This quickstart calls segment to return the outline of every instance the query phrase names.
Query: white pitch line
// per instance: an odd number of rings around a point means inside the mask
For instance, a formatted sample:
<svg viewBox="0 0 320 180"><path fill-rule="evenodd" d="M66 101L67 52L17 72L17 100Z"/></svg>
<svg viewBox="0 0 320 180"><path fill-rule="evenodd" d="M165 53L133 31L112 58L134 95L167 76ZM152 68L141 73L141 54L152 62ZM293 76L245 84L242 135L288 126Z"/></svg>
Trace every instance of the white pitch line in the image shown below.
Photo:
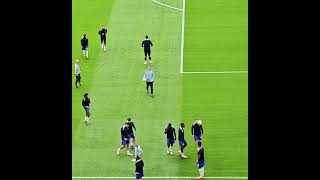
<svg viewBox="0 0 320 180"><path fill-rule="evenodd" d="M171 8L177 10L183 11L183 9L178 8L170 6L155 0L151 0L154 2L166 7Z"/></svg>
<svg viewBox="0 0 320 180"><path fill-rule="evenodd" d="M180 60L180 73L183 73L183 65L184 61L183 63L184 57L184 38L185 22L185 0L181 0L183 1L182 19L181 32L181 45Z"/></svg>
<svg viewBox="0 0 320 180"><path fill-rule="evenodd" d="M217 71L203 72L199 71L201 72L181 72L184 74L246 74L249 72L247 71Z"/></svg>
<svg viewBox="0 0 320 180"><path fill-rule="evenodd" d="M72 179L135 179L135 177L72 177ZM195 179L195 177L143 177L143 179ZM204 177L204 179L248 179L248 177L235 177L228 176L224 177Z"/></svg>

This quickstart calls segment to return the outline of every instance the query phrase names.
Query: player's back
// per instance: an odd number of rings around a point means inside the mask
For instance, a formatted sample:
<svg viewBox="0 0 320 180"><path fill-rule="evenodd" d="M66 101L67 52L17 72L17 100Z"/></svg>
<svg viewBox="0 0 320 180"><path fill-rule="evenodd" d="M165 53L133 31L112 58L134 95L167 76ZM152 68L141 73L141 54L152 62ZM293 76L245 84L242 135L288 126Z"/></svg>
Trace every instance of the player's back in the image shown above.
<svg viewBox="0 0 320 180"><path fill-rule="evenodd" d="M87 46L88 44L88 39L85 37L84 36L81 40L82 47L83 46Z"/></svg>
<svg viewBox="0 0 320 180"><path fill-rule="evenodd" d="M146 39L145 39L142 44L145 50L146 49L151 49L149 48L154 45L152 43L151 40L147 39Z"/></svg>

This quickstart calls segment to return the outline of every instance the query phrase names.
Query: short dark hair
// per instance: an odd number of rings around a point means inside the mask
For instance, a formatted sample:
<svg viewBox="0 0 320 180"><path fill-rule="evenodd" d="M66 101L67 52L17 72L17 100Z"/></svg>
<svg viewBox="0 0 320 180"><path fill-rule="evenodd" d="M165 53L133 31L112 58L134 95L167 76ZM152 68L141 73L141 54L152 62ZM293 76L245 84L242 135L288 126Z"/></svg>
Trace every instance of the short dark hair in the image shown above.
<svg viewBox="0 0 320 180"><path fill-rule="evenodd" d="M182 123L179 125L184 126L184 123Z"/></svg>
<svg viewBox="0 0 320 180"><path fill-rule="evenodd" d="M86 93L85 92L84 97L88 96L88 93Z"/></svg>
<svg viewBox="0 0 320 180"><path fill-rule="evenodd" d="M171 123L168 123L168 127L171 127Z"/></svg>
<svg viewBox="0 0 320 180"><path fill-rule="evenodd" d="M128 121L131 121L131 118L127 118Z"/></svg>
<svg viewBox="0 0 320 180"><path fill-rule="evenodd" d="M148 35L147 34L145 38L148 39Z"/></svg>
<svg viewBox="0 0 320 180"><path fill-rule="evenodd" d="M85 37L86 37L86 34L82 35Z"/></svg>
<svg viewBox="0 0 320 180"><path fill-rule="evenodd" d="M198 147L201 147L202 143L201 141L198 141Z"/></svg>

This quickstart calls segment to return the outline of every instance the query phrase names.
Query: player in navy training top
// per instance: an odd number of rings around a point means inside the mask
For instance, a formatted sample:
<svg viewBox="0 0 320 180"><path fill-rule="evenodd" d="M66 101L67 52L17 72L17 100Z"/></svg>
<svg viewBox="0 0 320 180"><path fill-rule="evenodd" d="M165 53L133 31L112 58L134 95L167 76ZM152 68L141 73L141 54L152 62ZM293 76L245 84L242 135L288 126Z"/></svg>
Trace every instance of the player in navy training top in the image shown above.
<svg viewBox="0 0 320 180"><path fill-rule="evenodd" d="M192 126L191 131L192 135L194 136L194 140L197 142L202 140L203 132L202 121L198 119L198 120L195 121Z"/></svg>
<svg viewBox="0 0 320 180"><path fill-rule="evenodd" d="M85 119L84 121L87 126L89 124L90 116L90 106L89 108L90 102L90 98L88 97L88 93L86 93L85 92L84 97L82 101L82 106L84 107L85 113Z"/></svg>
<svg viewBox="0 0 320 180"><path fill-rule="evenodd" d="M88 39L86 35L87 34L84 34L81 40L81 44L84 57L86 57L88 60Z"/></svg>
<svg viewBox="0 0 320 180"><path fill-rule="evenodd" d="M187 143L184 136L184 127L185 127L184 123L181 123L179 128L178 135L179 145L181 150L179 152L181 157L183 158L187 158L188 157L184 155L183 151L184 149L187 145Z"/></svg>
<svg viewBox="0 0 320 180"><path fill-rule="evenodd" d="M134 154L131 154L128 147L129 145L129 130L128 128L129 126L126 122L121 129L121 142L122 140L121 144L122 144L120 148L117 149L117 153L118 155L120 154L120 150L124 148L127 150L127 154L128 156L132 156Z"/></svg>
<svg viewBox="0 0 320 180"><path fill-rule="evenodd" d="M147 64L147 60L146 62L147 56L149 56L150 63L152 63L151 56L151 48L153 45L151 41L151 40L148 39L148 35L147 37L146 35L145 40L142 41L142 47L144 47L144 53L145 55L144 60L145 60L144 64Z"/></svg>
<svg viewBox="0 0 320 180"><path fill-rule="evenodd" d="M128 143L130 144L129 147L132 148L133 148L133 144L135 143L135 137L133 131L133 127L136 132L136 128L134 124L131 120L131 118L128 118L126 123L129 125L128 128L129 138L129 142L131 138L132 140L133 141Z"/></svg>
<svg viewBox="0 0 320 180"><path fill-rule="evenodd" d="M140 157L138 155L136 158L135 168L136 166L135 174L136 172L136 180L141 180L144 175L143 172L144 163Z"/></svg>
<svg viewBox="0 0 320 180"><path fill-rule="evenodd" d="M106 51L106 39L107 29L103 26L102 26L98 33L100 36L101 44L101 48L105 49L103 50Z"/></svg>
<svg viewBox="0 0 320 180"><path fill-rule="evenodd" d="M171 155L173 155L172 148L173 145L176 139L176 137L175 128L173 127L172 126L170 122L165 130L165 134L167 134L167 146L168 148L167 153Z"/></svg>
<svg viewBox="0 0 320 180"><path fill-rule="evenodd" d="M198 179L202 179L204 176L204 168L205 164L204 155L204 148L202 146L202 142L200 141L198 141L198 149L197 147L198 155L198 159L197 164L199 171L199 177L196 178Z"/></svg>

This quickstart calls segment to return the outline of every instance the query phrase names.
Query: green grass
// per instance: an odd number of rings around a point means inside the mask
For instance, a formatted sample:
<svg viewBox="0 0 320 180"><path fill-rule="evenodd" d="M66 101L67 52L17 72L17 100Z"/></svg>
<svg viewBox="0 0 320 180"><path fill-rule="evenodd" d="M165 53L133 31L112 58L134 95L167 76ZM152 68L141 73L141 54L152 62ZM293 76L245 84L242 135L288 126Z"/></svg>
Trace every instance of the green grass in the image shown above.
<svg viewBox="0 0 320 180"><path fill-rule="evenodd" d="M144 150L145 176L194 176L198 174L195 164L196 158L196 149L190 131L190 127L195 117L199 116L203 121L205 134L204 143L206 162L206 176L247 176L248 162L247 133L248 103L247 74L179 74L181 25L181 12L161 6L149 0L77 0L73 0L73 54L72 65L76 57L80 57L82 81L83 86L77 90L72 84L73 96L72 120L73 126L72 133L73 142L72 144L72 176L133 176L134 166L130 157L125 156L123 151L120 156L115 155L116 151L120 144L120 127L128 116L132 117L137 127L136 138ZM184 71L214 71L247 70L247 1L241 0L214 1L206 0L186 0ZM189 159L183 160L175 156L167 156L166 151L165 136L163 132L165 125L171 121L177 129L182 120L186 125L186 134L188 145L185 152ZM143 60L143 51L139 44L147 33L154 43L152 54L154 62L153 67L156 75L155 86L155 99L148 96L145 91L145 84L142 79L144 69ZM86 128L83 123L84 113L80 103L85 92L89 93L91 101L92 124ZM100 48L100 43L98 31L102 23L108 28L107 42L108 52L104 53ZM89 60L83 60L80 48L80 39L83 33L87 33L89 40ZM182 0L162 0L160 1L174 7L182 8ZM174 152L178 152L178 142L174 146Z"/></svg>

